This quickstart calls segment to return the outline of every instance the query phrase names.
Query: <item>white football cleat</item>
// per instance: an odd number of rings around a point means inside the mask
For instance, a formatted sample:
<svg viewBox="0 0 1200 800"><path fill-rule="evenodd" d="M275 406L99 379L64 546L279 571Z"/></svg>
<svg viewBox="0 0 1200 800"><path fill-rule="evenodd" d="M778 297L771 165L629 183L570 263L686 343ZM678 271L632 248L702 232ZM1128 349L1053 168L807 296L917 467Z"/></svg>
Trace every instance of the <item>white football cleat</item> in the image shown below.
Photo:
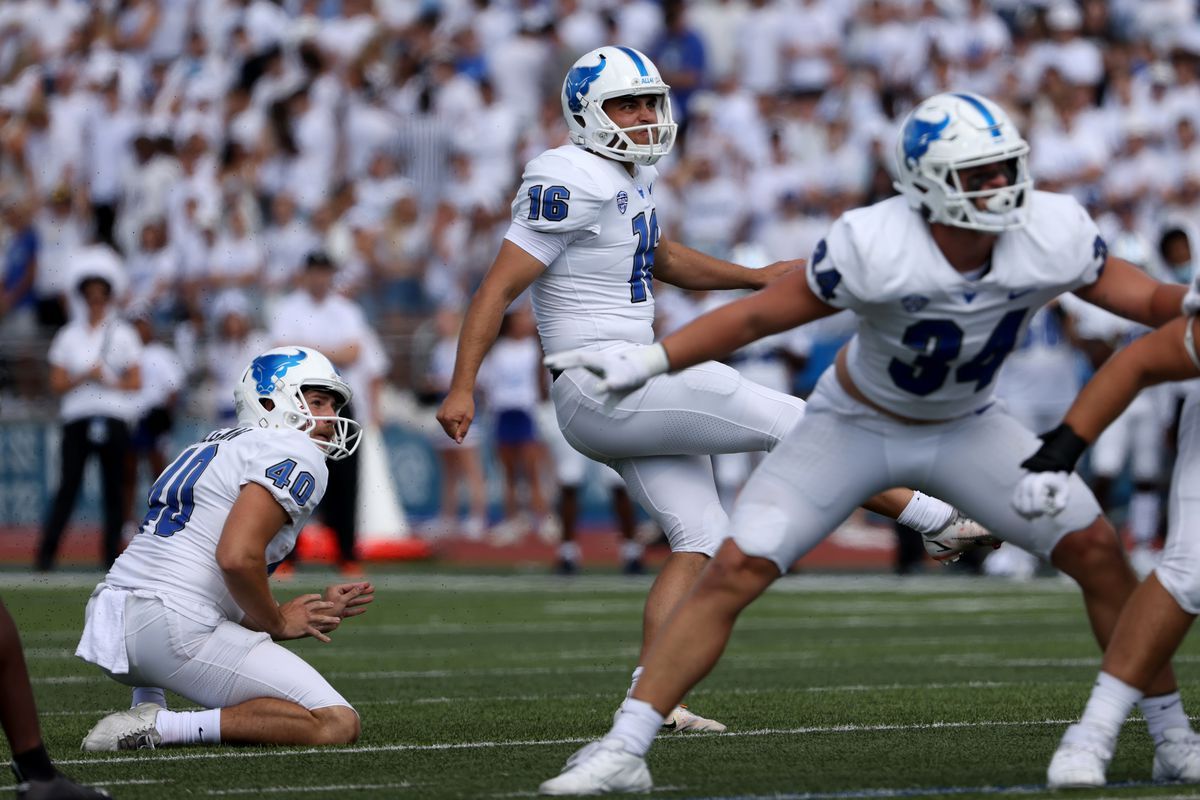
<svg viewBox="0 0 1200 800"><path fill-rule="evenodd" d="M640 793L649 792L653 784L648 768L644 759L624 750L620 742L613 740L602 740L587 745L572 755L561 773L556 777L542 783L539 788L539 795L564 796L589 795L613 793Z"/></svg>
<svg viewBox="0 0 1200 800"><path fill-rule="evenodd" d="M1047 773L1048 786L1052 789L1102 787L1106 784L1106 769L1112 757L1112 750L1095 741L1087 741L1088 736L1079 725L1072 725L1064 736L1052 758Z"/></svg>
<svg viewBox="0 0 1200 800"><path fill-rule="evenodd" d="M679 705L665 718L661 730L665 732L682 732L686 731L699 732L710 732L721 733L726 731L727 727L720 722L702 717L690 711L686 705Z"/></svg>
<svg viewBox="0 0 1200 800"><path fill-rule="evenodd" d="M154 749L161 741L161 735L158 731L155 724L158 713L163 709L159 705L152 703L141 703L133 708L111 714L103 718L88 732L82 743L82 751L99 752L123 750Z"/></svg>
<svg viewBox="0 0 1200 800"><path fill-rule="evenodd" d="M1192 783L1200 782L1200 736L1188 729L1175 728L1166 730L1163 734L1165 741L1155 748L1152 776L1155 781L1176 781Z"/></svg>
<svg viewBox="0 0 1200 800"><path fill-rule="evenodd" d="M965 551L978 547L990 547L994 549L1000 547L1002 541L991 534L986 528L956 510L948 523L937 531L923 535L923 540L926 551L936 561L943 564L949 564L958 560Z"/></svg>

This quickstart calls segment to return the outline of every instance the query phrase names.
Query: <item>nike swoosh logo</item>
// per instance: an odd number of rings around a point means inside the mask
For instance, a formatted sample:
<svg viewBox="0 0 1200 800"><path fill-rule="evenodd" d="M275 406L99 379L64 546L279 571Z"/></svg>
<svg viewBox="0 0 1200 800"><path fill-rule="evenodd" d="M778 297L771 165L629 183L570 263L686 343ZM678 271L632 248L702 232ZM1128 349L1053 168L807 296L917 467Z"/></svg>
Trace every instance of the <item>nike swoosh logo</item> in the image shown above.
<svg viewBox="0 0 1200 800"><path fill-rule="evenodd" d="M199 728L199 736L203 737L203 728L201 725Z"/></svg>
<svg viewBox="0 0 1200 800"><path fill-rule="evenodd" d="M1008 293L1008 299L1011 300L1018 298L1022 296L1030 293L1035 290L1031 287L1030 289L1018 290L1013 290Z"/></svg>
<svg viewBox="0 0 1200 800"><path fill-rule="evenodd" d="M677 721L672 720L671 722L665 723L661 726L664 730L673 731L677 728Z"/></svg>

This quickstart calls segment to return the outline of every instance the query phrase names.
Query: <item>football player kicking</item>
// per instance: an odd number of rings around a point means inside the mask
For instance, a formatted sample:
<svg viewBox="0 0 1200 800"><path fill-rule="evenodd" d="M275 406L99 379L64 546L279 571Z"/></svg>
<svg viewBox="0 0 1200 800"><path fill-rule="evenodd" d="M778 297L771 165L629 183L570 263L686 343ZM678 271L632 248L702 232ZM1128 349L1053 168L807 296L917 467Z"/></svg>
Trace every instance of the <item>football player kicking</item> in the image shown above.
<svg viewBox="0 0 1200 800"><path fill-rule="evenodd" d="M328 360L316 350L282 346L253 359L234 391L239 427L215 431L183 451L153 483L142 528L93 593L86 610L86 625L75 655L97 665L116 680L136 688L133 708L101 719L83 739L84 751L149 748L176 744L219 743L317 745L354 743L361 729L356 711L315 669L275 641L312 637L324 643L344 619L363 613L373 597L371 584L362 582L330 586L323 595L306 594L279 605L272 596L267 576L294 546L297 535L326 491L328 459L346 458L358 446L360 426L338 413L351 399L351 391ZM206 709L173 713L159 704L166 688Z"/></svg>
<svg viewBox="0 0 1200 800"><path fill-rule="evenodd" d="M562 105L572 144L545 151L527 164L512 210L512 223L494 261L471 302L461 331L451 386L437 416L447 435L461 443L475 416L473 392L481 362L496 338L505 309L529 286L543 351L552 354L579 348L593 354L654 349L652 279L691 289L758 289L803 262L781 262L753 270L702 254L660 235L654 197L656 162L671 150L676 134L668 88L653 63L634 48L610 46L591 51L576 62L564 79ZM726 364L708 363L650 381L644 389L609 400L585 370L552 371L551 396L564 437L578 451L617 470L629 493L664 530L672 550L645 600L641 663L659 628L717 549L728 522L718 497L710 455L772 450L804 415L804 401L747 381ZM866 505L927 534L930 549L949 559L986 538L986 532L941 501L904 489L888 491ZM666 730L724 731L725 725L697 715L675 703L666 712ZM631 691L643 669L640 665L632 673Z"/></svg>
<svg viewBox="0 0 1200 800"><path fill-rule="evenodd" d="M850 307L859 314L857 333L820 380L801 421L752 474L731 512L730 534L694 589L664 625L646 658L640 681L608 736L573 755L563 773L541 785L542 793L563 795L649 788L651 781L644 759L661 718L715 665L739 613L864 499L888 486L911 485L942 497L1006 540L1049 560L1079 583L1093 631L1102 648L1108 643L1122 607L1137 585L1114 531L1083 482L1073 475L1070 498L1060 515L1028 522L1008 502L1022 474L1019 464L1038 448L1038 439L992 402L994 378L1034 311L1065 290L1144 325L1158 325L1178 314L1185 287L1160 284L1129 263L1110 257L1093 221L1071 196L1034 191L1026 166L1028 146L1001 108L974 94L940 94L918 104L902 126L897 148L899 196L843 214L816 248L805 272L788 274L758 293L703 316L655 345L557 354L546 364L582 382L595 372L616 405L651 377L726 356L748 342ZM1189 729L1170 666L1164 663L1159 673L1146 675L1142 708L1152 730ZM1186 747L1157 748L1157 776L1200 781L1200 760L1191 739Z"/></svg>
<svg viewBox="0 0 1200 800"><path fill-rule="evenodd" d="M1200 609L1200 497L1195 488L1200 480L1200 393L1193 387L1186 397L1178 432L1178 453L1170 493L1169 533L1161 561L1127 601L1114 630L1081 722L1069 726L1048 768L1048 783L1054 788L1103 786L1121 728L1135 703L1146 709L1145 695L1154 691L1153 684L1179 646ZM1191 379L1200 374L1200 360L1195 345L1200 296L1194 283L1183 304L1187 315L1134 342L1109 360L1082 390L1059 427L1043 436L1043 446L1021 465L1029 471L1016 487L1012 503L1025 516L1057 515L1070 505L1075 486L1070 476L1083 452L1130 404L1142 389L1165 382ZM1174 766L1179 759L1189 759L1188 779L1200 773L1200 750L1195 735L1186 726L1173 728L1161 714L1157 721L1147 714L1156 749L1153 776L1157 781L1181 778ZM1151 698L1154 705L1178 713L1179 695Z"/></svg>

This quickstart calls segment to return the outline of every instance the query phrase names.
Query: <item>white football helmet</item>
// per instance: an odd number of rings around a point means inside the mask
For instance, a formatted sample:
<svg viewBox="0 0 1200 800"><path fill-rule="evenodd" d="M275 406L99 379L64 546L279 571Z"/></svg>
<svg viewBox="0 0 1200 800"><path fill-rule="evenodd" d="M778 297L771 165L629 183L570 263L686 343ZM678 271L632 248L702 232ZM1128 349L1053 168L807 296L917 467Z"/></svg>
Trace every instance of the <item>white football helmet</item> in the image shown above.
<svg viewBox="0 0 1200 800"><path fill-rule="evenodd" d="M930 222L989 232L1018 229L1027 223L1033 184L1026 165L1029 147L1007 115L998 105L979 95L968 93L943 93L924 100L906 118L896 145L897 179L895 186L908 200L912 208L922 211ZM1007 161L1008 185L1000 188L974 189L963 185L959 170ZM985 198L982 210L975 202Z"/></svg>
<svg viewBox="0 0 1200 800"><path fill-rule="evenodd" d="M562 106L572 142L596 153L616 160L647 165L653 164L669 152L674 144L677 128L672 115L668 85L664 83L657 68L645 55L634 49L622 46L605 46L589 52L575 62L565 78L562 93ZM649 94L659 95L656 123L622 129L617 127L603 110L604 101L614 97ZM649 144L636 144L627 134L642 130L650 131Z"/></svg>
<svg viewBox="0 0 1200 800"><path fill-rule="evenodd" d="M303 395L305 389L315 388L330 392L337 398L335 405L338 413L351 401L352 391L325 356L311 348L295 346L272 349L253 359L235 389L235 406L239 425L263 428L292 428L307 432L312 430L318 421L332 419L313 415ZM347 457L355 451L360 441L361 427L357 421L335 415L333 437L328 441L314 437L313 442L332 460L339 460ZM272 408L267 408L262 400L270 400Z"/></svg>

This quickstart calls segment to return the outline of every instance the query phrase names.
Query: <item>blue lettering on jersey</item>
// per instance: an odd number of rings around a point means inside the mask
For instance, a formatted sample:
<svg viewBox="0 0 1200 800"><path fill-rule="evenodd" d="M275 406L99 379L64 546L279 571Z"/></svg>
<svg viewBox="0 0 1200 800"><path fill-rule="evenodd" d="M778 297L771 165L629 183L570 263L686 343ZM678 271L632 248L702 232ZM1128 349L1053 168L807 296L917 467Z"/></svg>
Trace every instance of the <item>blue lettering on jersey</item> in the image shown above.
<svg viewBox="0 0 1200 800"><path fill-rule="evenodd" d="M569 72L565 82L565 91L568 107L572 112L580 112L583 107L581 98L587 94L591 83L595 81L603 70L606 64L606 57L601 53L599 63L592 67L582 66L573 68Z"/></svg>
<svg viewBox="0 0 1200 800"><path fill-rule="evenodd" d="M277 380L283 377L290 368L297 365L308 356L303 350L298 350L294 355L280 354L269 354L258 357L252 362L251 367L252 376L256 382L256 389L260 395L269 395L273 389Z"/></svg>
<svg viewBox="0 0 1200 800"><path fill-rule="evenodd" d="M212 432L202 440L206 442L215 442L231 440L253 429L245 426L231 429L220 429Z"/></svg>
<svg viewBox="0 0 1200 800"><path fill-rule="evenodd" d="M930 298L917 294L913 294L903 297L901 300L902 307L909 313L914 313L918 312L922 309L930 302Z"/></svg>
<svg viewBox="0 0 1200 800"><path fill-rule="evenodd" d="M903 149L907 163L913 165L927 152L931 143L939 139L942 131L950 124L950 117L948 113L941 122L929 122L913 117L906 126L903 133Z"/></svg>
<svg viewBox="0 0 1200 800"><path fill-rule="evenodd" d="M1093 245L1093 258L1102 262L1106 261L1108 253L1108 249L1107 245L1101 236L1097 235L1095 238Z"/></svg>
<svg viewBox="0 0 1200 800"><path fill-rule="evenodd" d="M812 266L814 267L820 263L825 257L827 253L827 246L825 240L821 239L815 247L811 261Z"/></svg>
<svg viewBox="0 0 1200 800"><path fill-rule="evenodd" d="M842 277L839 271L834 268L818 272L814 271L814 276L820 290L821 297L826 300L832 300L835 296L835 289L840 284Z"/></svg>

